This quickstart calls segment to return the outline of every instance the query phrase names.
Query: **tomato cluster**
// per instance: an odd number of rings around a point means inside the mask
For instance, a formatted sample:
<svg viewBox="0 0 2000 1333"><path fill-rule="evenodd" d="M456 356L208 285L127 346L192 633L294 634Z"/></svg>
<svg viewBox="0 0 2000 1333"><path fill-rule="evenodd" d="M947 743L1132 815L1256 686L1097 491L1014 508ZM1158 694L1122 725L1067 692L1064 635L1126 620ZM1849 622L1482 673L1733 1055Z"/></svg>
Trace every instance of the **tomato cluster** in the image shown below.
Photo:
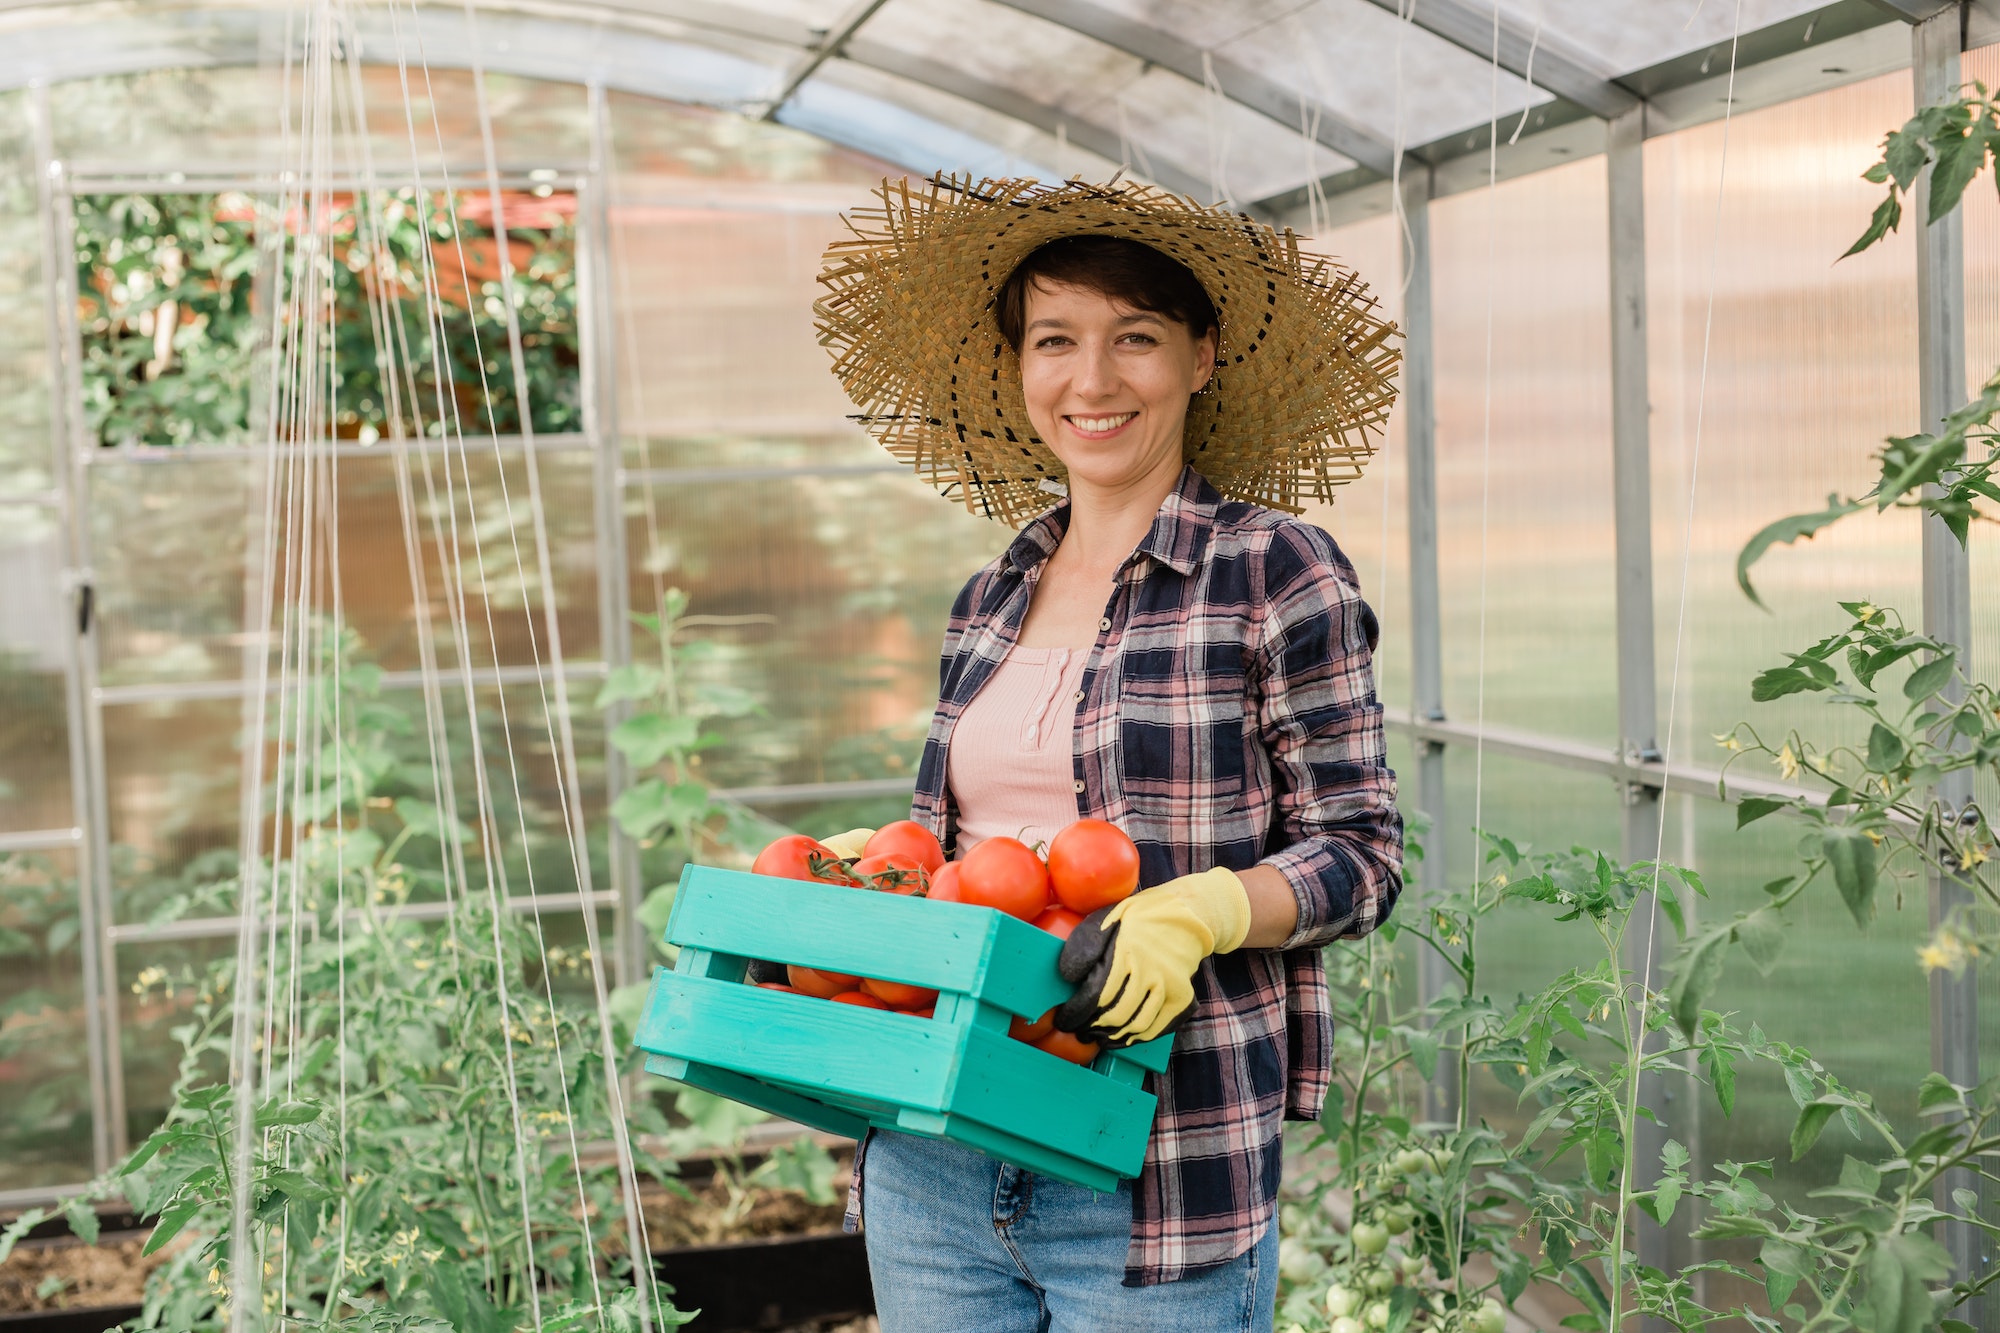
<svg viewBox="0 0 2000 1333"><path fill-rule="evenodd" d="M959 861L947 862L936 838L913 820L898 821L877 831L852 863L806 835L788 835L769 844L754 861L753 873L912 895L997 909L1064 939L1087 915L1122 900L1138 888L1139 854L1129 837L1107 821L1084 819L1067 826L1047 848L1047 857L1015 838L999 837L981 842ZM791 965L785 982L762 982L767 987L859 1006L932 1017L938 997L934 989ZM1053 1027L1053 1009L1033 1021L1015 1018L1009 1035L1073 1063L1090 1064L1101 1048Z"/></svg>

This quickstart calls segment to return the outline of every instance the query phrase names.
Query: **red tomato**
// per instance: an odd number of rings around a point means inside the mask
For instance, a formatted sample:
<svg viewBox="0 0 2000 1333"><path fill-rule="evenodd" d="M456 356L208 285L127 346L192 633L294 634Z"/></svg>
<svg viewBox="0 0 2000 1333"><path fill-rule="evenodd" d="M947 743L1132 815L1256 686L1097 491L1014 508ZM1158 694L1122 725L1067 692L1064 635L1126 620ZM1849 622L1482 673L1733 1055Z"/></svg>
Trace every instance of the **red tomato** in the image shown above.
<svg viewBox="0 0 2000 1333"><path fill-rule="evenodd" d="M930 879L927 896L934 900L955 902L962 901L959 879L961 862L947 862L942 868L934 872Z"/></svg>
<svg viewBox="0 0 2000 1333"><path fill-rule="evenodd" d="M1057 834L1048 851L1048 869L1055 896L1067 908L1084 915L1122 900L1137 889L1140 871L1139 852L1130 838L1114 825L1099 819L1078 820Z"/></svg>
<svg viewBox="0 0 2000 1333"><path fill-rule="evenodd" d="M890 1010L891 1006L874 996L860 991L848 991L832 996L833 1001L865 1008L879 1010Z"/></svg>
<svg viewBox="0 0 2000 1333"><path fill-rule="evenodd" d="M1037 1043L1054 1031L1053 1020L1055 1011L1053 1007L1033 1022L1017 1016L1010 1023L1009 1036L1031 1044Z"/></svg>
<svg viewBox="0 0 2000 1333"><path fill-rule="evenodd" d="M1056 1030L1032 1044L1038 1049L1080 1065L1087 1065L1094 1061L1101 1049L1098 1044L1084 1041L1072 1033Z"/></svg>
<svg viewBox="0 0 2000 1333"><path fill-rule="evenodd" d="M859 978L853 975L822 971L795 965L788 965L787 969L792 988L799 992L825 999L830 999L842 993L854 990L859 983Z"/></svg>
<svg viewBox="0 0 2000 1333"><path fill-rule="evenodd" d="M870 837L863 850L864 858L887 853L900 853L911 857L928 873L935 873L946 863L941 844L926 828L914 821L905 819L883 826Z"/></svg>
<svg viewBox="0 0 2000 1333"><path fill-rule="evenodd" d="M1031 922L1037 928L1066 940L1077 925L1084 919L1083 915L1063 906L1058 905L1048 907Z"/></svg>
<svg viewBox="0 0 2000 1333"><path fill-rule="evenodd" d="M860 981L860 990L881 1000L898 1009L909 1010L935 1005L938 995L938 991L897 982L868 978Z"/></svg>
<svg viewBox="0 0 2000 1333"><path fill-rule="evenodd" d="M994 908L1030 922L1049 905L1049 882L1047 869L1037 854L1017 839L998 836L982 842L962 859L959 879L961 902Z"/></svg>
<svg viewBox="0 0 2000 1333"><path fill-rule="evenodd" d="M757 983L759 988L768 989L789 993L800 993L793 987L784 983L772 982Z"/></svg>
<svg viewBox="0 0 2000 1333"><path fill-rule="evenodd" d="M814 839L804 835L788 835L774 841L759 853L752 867L752 873L800 880L852 884L854 880L834 853Z"/></svg>
<svg viewBox="0 0 2000 1333"><path fill-rule="evenodd" d="M935 1014L935 1006L920 1009L908 1010L907 1012L914 1016L926 1019L934 1018Z"/></svg>
<svg viewBox="0 0 2000 1333"><path fill-rule="evenodd" d="M901 895L912 895L920 892L926 881L925 873L916 858L900 851L865 856L853 866L852 873L864 886Z"/></svg>

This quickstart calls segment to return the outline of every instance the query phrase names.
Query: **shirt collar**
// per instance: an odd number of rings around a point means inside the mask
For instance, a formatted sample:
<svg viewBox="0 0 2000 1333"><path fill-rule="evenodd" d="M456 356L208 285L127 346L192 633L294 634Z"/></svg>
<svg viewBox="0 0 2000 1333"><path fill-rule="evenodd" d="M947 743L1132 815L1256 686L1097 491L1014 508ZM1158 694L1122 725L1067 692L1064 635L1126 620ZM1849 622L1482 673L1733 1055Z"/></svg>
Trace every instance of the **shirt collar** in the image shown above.
<svg viewBox="0 0 2000 1333"><path fill-rule="evenodd" d="M1164 500L1149 531L1135 550L1184 575L1191 574L1204 555L1222 498L1205 477L1186 464L1175 489ZM1067 530L1072 512L1067 500L1027 525L1008 549L1008 561L1023 574L1043 563L1051 556Z"/></svg>

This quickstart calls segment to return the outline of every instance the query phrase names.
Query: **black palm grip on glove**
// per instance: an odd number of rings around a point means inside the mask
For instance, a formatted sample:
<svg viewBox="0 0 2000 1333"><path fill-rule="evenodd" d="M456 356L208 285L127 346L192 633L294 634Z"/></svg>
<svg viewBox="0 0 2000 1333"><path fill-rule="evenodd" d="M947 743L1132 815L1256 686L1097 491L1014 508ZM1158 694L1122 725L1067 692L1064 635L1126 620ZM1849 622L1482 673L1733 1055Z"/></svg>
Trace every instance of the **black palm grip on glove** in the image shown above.
<svg viewBox="0 0 2000 1333"><path fill-rule="evenodd" d="M1134 1043L1129 1039L1118 1040L1094 1024L1122 997L1123 992L1107 997L1102 994L1110 972L1120 925L1104 926L1104 919L1112 909L1108 907L1089 914L1069 935L1058 958L1058 974L1077 987L1075 993L1054 1011L1054 1027L1115 1050ZM1172 1018L1161 1035L1176 1032L1194 1010L1191 1003Z"/></svg>

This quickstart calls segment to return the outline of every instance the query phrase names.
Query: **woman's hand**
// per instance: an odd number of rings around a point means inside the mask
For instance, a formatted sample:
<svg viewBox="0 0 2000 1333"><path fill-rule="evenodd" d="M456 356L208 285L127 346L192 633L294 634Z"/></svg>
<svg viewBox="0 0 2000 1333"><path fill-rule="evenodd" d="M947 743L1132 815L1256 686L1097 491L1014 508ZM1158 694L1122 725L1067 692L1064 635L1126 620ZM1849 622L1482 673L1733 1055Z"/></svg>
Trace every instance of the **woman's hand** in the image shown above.
<svg viewBox="0 0 2000 1333"><path fill-rule="evenodd" d="M1056 1011L1055 1026L1117 1046L1150 1040L1173 1028L1193 1006L1192 975L1206 956L1240 948L1252 927L1252 903L1242 879L1227 869L1218 868L1163 883L1090 915L1071 932L1059 958L1059 971L1079 988L1074 996Z"/></svg>

